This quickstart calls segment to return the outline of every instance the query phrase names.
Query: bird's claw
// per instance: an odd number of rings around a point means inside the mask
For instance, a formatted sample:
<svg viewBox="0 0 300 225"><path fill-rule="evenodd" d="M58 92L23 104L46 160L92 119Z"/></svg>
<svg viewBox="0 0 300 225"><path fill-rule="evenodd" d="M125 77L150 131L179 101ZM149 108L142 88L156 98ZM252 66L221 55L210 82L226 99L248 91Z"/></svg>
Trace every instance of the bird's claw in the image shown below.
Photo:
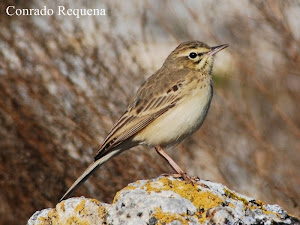
<svg viewBox="0 0 300 225"><path fill-rule="evenodd" d="M189 184L195 185L200 179L200 178L196 176L192 177L191 177L185 173L180 174L176 173L178 174L173 174L165 173L160 175L165 176L171 176L175 178L180 178L184 180Z"/></svg>

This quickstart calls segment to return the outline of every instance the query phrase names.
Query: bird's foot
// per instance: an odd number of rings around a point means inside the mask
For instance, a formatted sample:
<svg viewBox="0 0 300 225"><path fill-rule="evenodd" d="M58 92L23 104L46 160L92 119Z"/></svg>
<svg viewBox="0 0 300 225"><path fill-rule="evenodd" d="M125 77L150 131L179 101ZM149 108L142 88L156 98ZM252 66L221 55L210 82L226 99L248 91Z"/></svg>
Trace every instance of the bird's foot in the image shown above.
<svg viewBox="0 0 300 225"><path fill-rule="evenodd" d="M185 173L180 174L176 173L176 174L165 173L161 175L164 176L171 176L175 178L180 178L184 180L189 184L195 185L197 182L198 180L199 182L200 178L196 176L195 177L191 177Z"/></svg>

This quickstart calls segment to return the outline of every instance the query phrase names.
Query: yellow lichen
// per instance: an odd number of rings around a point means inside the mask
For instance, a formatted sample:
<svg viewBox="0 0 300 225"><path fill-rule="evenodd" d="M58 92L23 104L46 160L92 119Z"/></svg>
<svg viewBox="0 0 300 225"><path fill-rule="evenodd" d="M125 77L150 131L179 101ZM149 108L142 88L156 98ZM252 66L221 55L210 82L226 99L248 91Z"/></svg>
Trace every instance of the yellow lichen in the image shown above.
<svg viewBox="0 0 300 225"><path fill-rule="evenodd" d="M58 204L62 211L65 212L65 201L63 201Z"/></svg>
<svg viewBox="0 0 300 225"><path fill-rule="evenodd" d="M106 207L102 206L99 206L98 211L100 218L104 221L106 221L107 215L108 215L108 211Z"/></svg>
<svg viewBox="0 0 300 225"><path fill-rule="evenodd" d="M225 188L224 191L226 196L233 199L238 200L243 202L244 206L244 210L248 209L247 208L252 210L259 209L265 214L273 214L280 218L280 216L279 214L272 211L270 211L266 210L263 206L264 206L267 204L262 201L258 200L255 200L255 202L251 202L252 204L244 198L239 196L233 192Z"/></svg>
<svg viewBox="0 0 300 225"><path fill-rule="evenodd" d="M120 197L120 193L126 190L132 190L136 189L136 187L131 185L129 185L127 186L121 190L122 191L117 192L113 200L113 204L117 202L118 201Z"/></svg>
<svg viewBox="0 0 300 225"><path fill-rule="evenodd" d="M108 214L107 208L101 204L101 202L96 199L93 199L89 200L93 203L95 203L98 207L98 213L102 220L105 221L106 221L106 218Z"/></svg>
<svg viewBox="0 0 300 225"><path fill-rule="evenodd" d="M153 182L149 181L144 185L140 188L145 190L149 193L153 191L155 192L168 191L172 191L189 200L190 200L197 209L195 216L202 224L206 219L206 211L211 208L215 207L219 205L223 202L221 198L214 194L210 192L206 191L202 191L195 185L189 184L184 181L176 180L171 180L165 177Z"/></svg>
<svg viewBox="0 0 300 225"><path fill-rule="evenodd" d="M77 212L78 212L78 214L86 213L85 205L86 201L85 199L83 200L75 207L74 211Z"/></svg>
<svg viewBox="0 0 300 225"><path fill-rule="evenodd" d="M95 199L91 199L89 200L97 205L101 205L101 202L99 200Z"/></svg>
<svg viewBox="0 0 300 225"><path fill-rule="evenodd" d="M280 217L280 215L278 213L271 211L266 210L264 206L266 205L266 203L262 201L258 200L255 200L255 204L252 204L250 208L253 209L257 209L257 208L262 210L264 214L271 214L276 215L279 219Z"/></svg>
<svg viewBox="0 0 300 225"><path fill-rule="evenodd" d="M139 180L135 182L137 185L138 185L142 182Z"/></svg>
<svg viewBox="0 0 300 225"><path fill-rule="evenodd" d="M233 204L231 203L230 203L229 202L228 206L234 209L237 207Z"/></svg>
<svg viewBox="0 0 300 225"><path fill-rule="evenodd" d="M41 224L46 225L51 224L56 225L54 224L59 224L59 216L56 210L55 209L51 209L48 213L46 217L40 217L39 220L41 223Z"/></svg>
<svg viewBox="0 0 300 225"><path fill-rule="evenodd" d="M245 198L241 197L240 197L235 193L226 188L224 188L225 196L229 197L229 198L237 200L242 201L244 205L248 205L249 203Z"/></svg>
<svg viewBox="0 0 300 225"><path fill-rule="evenodd" d="M156 207L158 208L155 208L155 211L153 215L158 221L157 221L156 225L160 225L169 224L171 222L176 221L176 220L180 222L184 225L188 225L188 223L185 217L185 216L178 214L167 212L162 212L161 208L160 207Z"/></svg>
<svg viewBox="0 0 300 225"><path fill-rule="evenodd" d="M84 220L76 216L72 216L66 221L65 225L89 225L90 223L86 219Z"/></svg>

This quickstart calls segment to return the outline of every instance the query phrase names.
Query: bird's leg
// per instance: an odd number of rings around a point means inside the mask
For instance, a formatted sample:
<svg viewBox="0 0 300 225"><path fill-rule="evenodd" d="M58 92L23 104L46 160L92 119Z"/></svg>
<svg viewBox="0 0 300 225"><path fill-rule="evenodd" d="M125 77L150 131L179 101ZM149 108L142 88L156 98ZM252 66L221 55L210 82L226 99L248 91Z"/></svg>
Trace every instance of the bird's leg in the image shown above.
<svg viewBox="0 0 300 225"><path fill-rule="evenodd" d="M174 160L166 153L162 147L158 146L155 147L155 148L158 154L162 156L176 172L179 176L183 178L186 182L193 184L197 183L195 178L192 178L186 174Z"/></svg>

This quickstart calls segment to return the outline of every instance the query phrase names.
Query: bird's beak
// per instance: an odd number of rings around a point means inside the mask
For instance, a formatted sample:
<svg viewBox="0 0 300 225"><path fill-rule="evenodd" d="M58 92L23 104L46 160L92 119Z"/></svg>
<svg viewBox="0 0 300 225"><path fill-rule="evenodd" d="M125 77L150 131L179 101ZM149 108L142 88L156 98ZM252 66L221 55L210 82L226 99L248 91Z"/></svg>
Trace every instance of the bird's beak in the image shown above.
<svg viewBox="0 0 300 225"><path fill-rule="evenodd" d="M227 44L223 44L225 45L214 46L216 47L211 47L211 49L207 54L212 56L216 54L218 52L228 47L230 45Z"/></svg>

